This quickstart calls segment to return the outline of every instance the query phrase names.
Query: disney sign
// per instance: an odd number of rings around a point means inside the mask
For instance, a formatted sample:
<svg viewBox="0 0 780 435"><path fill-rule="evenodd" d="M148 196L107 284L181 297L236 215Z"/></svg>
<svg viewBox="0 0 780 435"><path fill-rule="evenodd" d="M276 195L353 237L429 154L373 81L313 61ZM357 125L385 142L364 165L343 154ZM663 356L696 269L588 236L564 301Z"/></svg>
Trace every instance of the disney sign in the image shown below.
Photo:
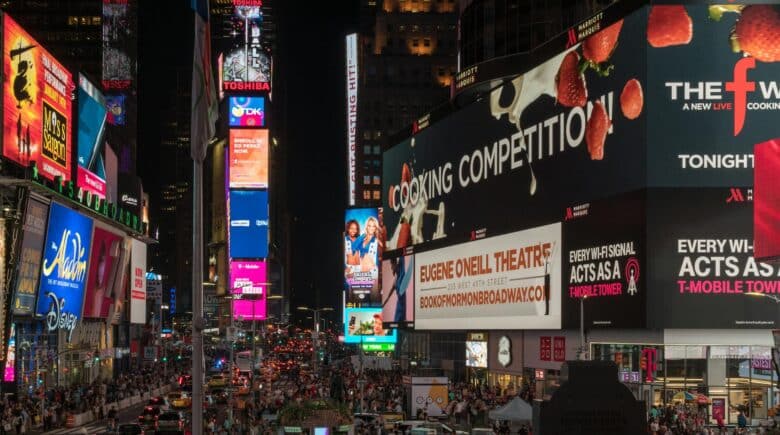
<svg viewBox="0 0 780 435"><path fill-rule="evenodd" d="M67 331L67 342L71 342L72 335L77 323L78 317L77 315L64 311L65 303L65 298L59 299L56 294L49 292L46 296L51 299L50 310L46 315L46 321L47 329L50 333L59 329L63 329Z"/></svg>

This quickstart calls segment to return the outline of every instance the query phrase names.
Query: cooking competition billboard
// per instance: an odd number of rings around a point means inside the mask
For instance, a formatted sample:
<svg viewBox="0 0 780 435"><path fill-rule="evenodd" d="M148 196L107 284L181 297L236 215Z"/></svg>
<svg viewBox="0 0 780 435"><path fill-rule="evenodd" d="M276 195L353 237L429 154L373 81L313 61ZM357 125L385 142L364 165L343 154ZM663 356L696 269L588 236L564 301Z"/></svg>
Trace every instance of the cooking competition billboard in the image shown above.
<svg viewBox="0 0 780 435"><path fill-rule="evenodd" d="M36 162L41 175L50 179L60 175L66 181L71 179L72 129L72 106L71 95L75 87L71 73L60 63L7 14L3 14L3 153L3 157L25 167L32 161Z"/></svg>
<svg viewBox="0 0 780 435"><path fill-rule="evenodd" d="M229 188L268 188L268 172L269 134L268 129L231 129L229 133Z"/></svg>
<svg viewBox="0 0 780 435"><path fill-rule="evenodd" d="M748 188L692 188L688 189L654 189L648 192L647 237L648 265L647 287L653 289L648 295L648 328L775 328L779 321L777 304L771 299L756 294L775 295L780 292L780 268L776 265L756 261L753 255L753 205ZM740 194L741 200L729 199Z"/></svg>
<svg viewBox="0 0 780 435"><path fill-rule="evenodd" d="M643 9L600 32L599 38L610 40L606 49L597 49L599 42L577 44L492 91L483 98L430 125L417 121L416 134L383 153L383 205L389 251L410 246L439 247L559 221L562 207L641 188L645 183L645 111L644 103L646 42L643 33L647 17ZM581 74L578 68L581 64L591 65Z"/></svg>
<svg viewBox="0 0 780 435"><path fill-rule="evenodd" d="M348 302L360 304L364 306L372 305L377 307L380 303L379 296L379 271L382 247L384 242L381 226L379 220L379 211L375 208L346 209L344 223L344 274L345 282L348 292Z"/></svg>
<svg viewBox="0 0 780 435"><path fill-rule="evenodd" d="M557 223L526 230L460 244L445 248L415 254L415 327L421 329L464 329L466 320L470 329L557 329L561 327L561 223Z"/></svg>

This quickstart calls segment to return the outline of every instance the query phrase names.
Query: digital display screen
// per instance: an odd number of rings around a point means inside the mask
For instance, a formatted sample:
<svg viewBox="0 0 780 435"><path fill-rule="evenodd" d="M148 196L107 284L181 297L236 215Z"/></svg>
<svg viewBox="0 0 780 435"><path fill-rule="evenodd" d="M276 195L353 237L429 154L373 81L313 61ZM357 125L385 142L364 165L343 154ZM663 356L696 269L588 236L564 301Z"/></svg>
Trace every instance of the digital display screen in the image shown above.
<svg viewBox="0 0 780 435"><path fill-rule="evenodd" d="M230 190L229 195L229 247L230 257L234 259L253 259L266 258L268 254L268 193L264 190Z"/></svg>
<svg viewBox="0 0 780 435"><path fill-rule="evenodd" d="M262 295L267 294L267 276L266 263L262 261L230 261L230 282L231 294L249 294Z"/></svg>
<svg viewBox="0 0 780 435"><path fill-rule="evenodd" d="M267 129L231 129L229 133L229 188L255 188L259 189L268 187L268 169L269 133Z"/></svg>
<svg viewBox="0 0 780 435"><path fill-rule="evenodd" d="M380 305L379 288L379 269L382 247L384 243L384 237L379 219L379 214L377 208L358 208L354 209L347 209L345 215L344 240L344 269L345 283L349 292L349 302L363 307Z"/></svg>
<svg viewBox="0 0 780 435"><path fill-rule="evenodd" d="M466 367L483 368L487 368L487 356L488 342L484 341L466 341Z"/></svg>
<svg viewBox="0 0 780 435"><path fill-rule="evenodd" d="M234 127L261 127L265 126L265 97L253 97L241 96L239 97L229 97L229 126Z"/></svg>
<svg viewBox="0 0 780 435"><path fill-rule="evenodd" d="M77 186L87 190L102 198L106 197L105 167L103 154L107 112L105 101L102 92L83 75L79 75L78 101Z"/></svg>
<svg viewBox="0 0 780 435"><path fill-rule="evenodd" d="M345 343L397 343L397 330L384 328L381 308L344 308Z"/></svg>
<svg viewBox="0 0 780 435"><path fill-rule="evenodd" d="M385 324L394 327L410 326L414 321L414 255L382 260L382 313Z"/></svg>

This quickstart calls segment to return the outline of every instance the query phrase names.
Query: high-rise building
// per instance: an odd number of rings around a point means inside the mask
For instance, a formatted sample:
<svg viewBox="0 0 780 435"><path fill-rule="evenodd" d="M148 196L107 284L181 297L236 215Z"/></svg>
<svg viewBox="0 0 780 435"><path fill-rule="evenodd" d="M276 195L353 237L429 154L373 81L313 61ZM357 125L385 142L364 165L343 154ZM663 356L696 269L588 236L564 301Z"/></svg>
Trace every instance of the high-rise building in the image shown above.
<svg viewBox="0 0 780 435"><path fill-rule="evenodd" d="M358 96L355 156L355 205L379 205L381 198L381 159L386 137L411 124L416 119L433 108L448 101L450 85L457 68L457 29L458 9L456 0L423 1L419 0L362 0L360 6L360 31L357 44L358 56Z"/></svg>

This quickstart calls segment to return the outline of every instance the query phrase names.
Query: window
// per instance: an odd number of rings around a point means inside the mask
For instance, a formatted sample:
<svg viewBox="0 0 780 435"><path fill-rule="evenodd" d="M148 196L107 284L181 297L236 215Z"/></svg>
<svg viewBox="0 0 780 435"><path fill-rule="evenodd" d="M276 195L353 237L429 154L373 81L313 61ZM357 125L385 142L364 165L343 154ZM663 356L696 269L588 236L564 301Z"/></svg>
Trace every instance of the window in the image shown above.
<svg viewBox="0 0 780 435"><path fill-rule="evenodd" d="M373 184L376 185L381 185L381 180L380 176L376 175L374 175L373 178Z"/></svg>
<svg viewBox="0 0 780 435"><path fill-rule="evenodd" d="M371 154L371 149L372 149L370 145L365 145L364 148L364 154L368 155ZM364 134L364 139L370 139L371 132L370 131L366 131Z"/></svg>
<svg viewBox="0 0 780 435"><path fill-rule="evenodd" d="M370 184L371 180L371 177L367 175L363 176L363 184L366 185Z"/></svg>
<svg viewBox="0 0 780 435"><path fill-rule="evenodd" d="M371 198L371 191L366 190L364 191L363 192L363 199L366 200L370 200Z"/></svg>
<svg viewBox="0 0 780 435"><path fill-rule="evenodd" d="M412 40L412 46L414 47L418 47L419 45L419 39L416 38Z"/></svg>
<svg viewBox="0 0 780 435"><path fill-rule="evenodd" d="M381 153L381 147L378 145L374 145L374 154L380 155ZM376 132L377 134L376 136L378 139L380 131L379 133L378 131Z"/></svg>
<svg viewBox="0 0 780 435"><path fill-rule="evenodd" d="M424 38L423 40L423 44L425 47L429 47L431 46L431 42L430 38Z"/></svg>
<svg viewBox="0 0 780 435"><path fill-rule="evenodd" d="M374 190L373 193L373 199L376 200L380 200L381 198L381 194L379 190Z"/></svg>

